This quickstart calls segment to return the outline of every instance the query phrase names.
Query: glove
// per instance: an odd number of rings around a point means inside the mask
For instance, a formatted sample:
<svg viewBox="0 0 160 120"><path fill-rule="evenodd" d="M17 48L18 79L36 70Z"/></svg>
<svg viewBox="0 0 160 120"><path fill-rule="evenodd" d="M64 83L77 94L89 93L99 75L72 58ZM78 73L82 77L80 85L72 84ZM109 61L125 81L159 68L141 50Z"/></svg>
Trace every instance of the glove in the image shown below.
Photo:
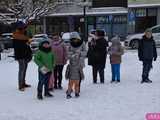
<svg viewBox="0 0 160 120"><path fill-rule="evenodd" d="M49 72L48 67L47 69L44 65L41 69L40 67L40 72L43 74L47 74Z"/></svg>
<svg viewBox="0 0 160 120"><path fill-rule="evenodd" d="M154 61L156 61L157 57L154 57Z"/></svg>

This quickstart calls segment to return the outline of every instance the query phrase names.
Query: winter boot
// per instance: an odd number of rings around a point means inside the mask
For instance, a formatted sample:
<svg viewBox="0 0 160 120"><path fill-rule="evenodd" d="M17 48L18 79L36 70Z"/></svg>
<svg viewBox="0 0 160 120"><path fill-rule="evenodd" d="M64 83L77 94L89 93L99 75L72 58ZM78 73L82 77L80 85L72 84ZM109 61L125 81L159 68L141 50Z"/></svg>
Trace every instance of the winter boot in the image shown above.
<svg viewBox="0 0 160 120"><path fill-rule="evenodd" d="M69 94L67 94L66 98L69 99L73 97Z"/></svg>
<svg viewBox="0 0 160 120"><path fill-rule="evenodd" d="M147 83L152 83L152 82L148 77L146 80Z"/></svg>
<svg viewBox="0 0 160 120"><path fill-rule="evenodd" d="M111 80L111 82L109 83L114 83L115 81L116 80Z"/></svg>
<svg viewBox="0 0 160 120"><path fill-rule="evenodd" d="M79 93L75 93L75 97L78 98L80 96Z"/></svg>
<svg viewBox="0 0 160 120"><path fill-rule="evenodd" d="M52 97L54 96L50 93L48 92L43 95L46 97Z"/></svg>
<svg viewBox="0 0 160 120"><path fill-rule="evenodd" d="M24 84L23 86L27 88L32 86L28 84Z"/></svg>
<svg viewBox="0 0 160 120"><path fill-rule="evenodd" d="M117 83L120 83L120 80L117 80Z"/></svg>
<svg viewBox="0 0 160 120"><path fill-rule="evenodd" d="M146 83L152 83L152 81L148 79L143 80L145 79L143 79L141 82L141 84Z"/></svg>
<svg viewBox="0 0 160 120"><path fill-rule="evenodd" d="M72 98L71 93L72 92L67 90L66 93L66 98L68 99Z"/></svg>
<svg viewBox="0 0 160 120"><path fill-rule="evenodd" d="M58 89L57 84L56 86L55 84L54 89Z"/></svg>
<svg viewBox="0 0 160 120"><path fill-rule="evenodd" d="M58 89L62 90L64 88L60 85L58 85Z"/></svg>
<svg viewBox="0 0 160 120"><path fill-rule="evenodd" d="M21 86L19 87L19 91L23 92L24 90L25 92L25 87Z"/></svg>
<svg viewBox="0 0 160 120"><path fill-rule="evenodd" d="M38 94L37 97L37 99L42 100L43 100L43 98L42 94Z"/></svg>

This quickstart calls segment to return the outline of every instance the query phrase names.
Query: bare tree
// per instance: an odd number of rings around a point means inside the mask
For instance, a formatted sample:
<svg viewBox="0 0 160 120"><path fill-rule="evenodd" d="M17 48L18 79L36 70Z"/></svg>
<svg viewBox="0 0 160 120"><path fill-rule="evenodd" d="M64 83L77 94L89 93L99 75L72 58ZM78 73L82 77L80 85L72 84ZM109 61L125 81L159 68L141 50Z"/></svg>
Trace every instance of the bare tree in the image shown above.
<svg viewBox="0 0 160 120"><path fill-rule="evenodd" d="M56 0L7 0L3 1L5 0L0 0L0 6L3 6L3 9L7 9L5 10L8 11L14 15L15 21L20 19L26 22L31 21L29 20L37 19L41 16L48 14L49 11L53 10L56 5ZM10 19L8 18L12 16L5 16L5 14L2 14L0 10L0 18L6 19Z"/></svg>

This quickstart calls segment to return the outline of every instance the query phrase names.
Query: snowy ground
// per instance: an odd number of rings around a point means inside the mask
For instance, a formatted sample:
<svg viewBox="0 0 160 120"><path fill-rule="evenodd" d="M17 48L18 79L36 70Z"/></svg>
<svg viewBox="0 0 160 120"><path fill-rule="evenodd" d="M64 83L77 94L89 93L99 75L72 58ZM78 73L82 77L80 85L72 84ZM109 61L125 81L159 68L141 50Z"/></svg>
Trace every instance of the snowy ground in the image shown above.
<svg viewBox="0 0 160 120"><path fill-rule="evenodd" d="M91 67L86 66L85 71L86 78L82 84L81 95L79 99L73 98L68 101L65 97L65 93L67 86L67 81L63 80L63 90L55 90L53 98L46 98L42 101L36 100L36 88L38 80L37 79L37 69L36 65L32 61L29 65L26 78L28 83L32 84L32 87L28 89L24 92L19 92L17 89L17 78L18 66L16 61L11 58L7 58L7 54L3 54L3 59L0 63L0 120L145 120L146 113L155 112L160 112L160 81L159 77L160 71L160 63L159 65L160 57L154 64L154 68L151 73L150 77L153 82L152 84L140 84L141 76L141 71L142 67L141 62L138 61L137 54L136 50L128 50L123 57L122 69L121 76L121 84L110 84L111 76L109 60L107 58L107 63L105 73L105 85L100 84L94 85L92 83L91 71Z"/></svg>

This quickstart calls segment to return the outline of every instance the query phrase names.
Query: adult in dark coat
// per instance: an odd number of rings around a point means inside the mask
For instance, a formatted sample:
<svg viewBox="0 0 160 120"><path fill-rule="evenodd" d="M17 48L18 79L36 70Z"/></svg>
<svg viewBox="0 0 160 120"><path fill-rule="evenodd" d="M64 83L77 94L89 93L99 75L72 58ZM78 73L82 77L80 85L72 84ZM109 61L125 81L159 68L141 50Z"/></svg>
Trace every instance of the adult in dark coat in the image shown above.
<svg viewBox="0 0 160 120"><path fill-rule="evenodd" d="M26 24L21 21L18 21L16 24L16 30L17 31L13 32L13 42L14 52L15 60L17 60L19 65L18 79L19 83L19 85L18 83L19 89L20 91L24 91L26 87L30 87L30 85L25 83L26 82L25 80L26 72L29 61L31 61L32 57L32 52L29 45L28 46L29 39L25 34L26 28Z"/></svg>
<svg viewBox="0 0 160 120"><path fill-rule="evenodd" d="M100 82L103 83L104 83L104 71L106 62L107 50L108 43L104 37L105 35L104 31L100 30L96 30L95 35L95 36L88 44L89 49L88 52L88 65L91 65L92 66L93 76L93 83L97 83L97 74L99 71L100 78Z"/></svg>
<svg viewBox="0 0 160 120"><path fill-rule="evenodd" d="M139 41L138 54L139 60L143 62L143 66L142 79L141 83L147 82L145 83L149 83L153 82L149 79L149 73L152 67L152 63L153 59L155 62L157 58L157 52L155 42L153 38L152 33L150 30L146 30L145 33L145 34L141 40Z"/></svg>

